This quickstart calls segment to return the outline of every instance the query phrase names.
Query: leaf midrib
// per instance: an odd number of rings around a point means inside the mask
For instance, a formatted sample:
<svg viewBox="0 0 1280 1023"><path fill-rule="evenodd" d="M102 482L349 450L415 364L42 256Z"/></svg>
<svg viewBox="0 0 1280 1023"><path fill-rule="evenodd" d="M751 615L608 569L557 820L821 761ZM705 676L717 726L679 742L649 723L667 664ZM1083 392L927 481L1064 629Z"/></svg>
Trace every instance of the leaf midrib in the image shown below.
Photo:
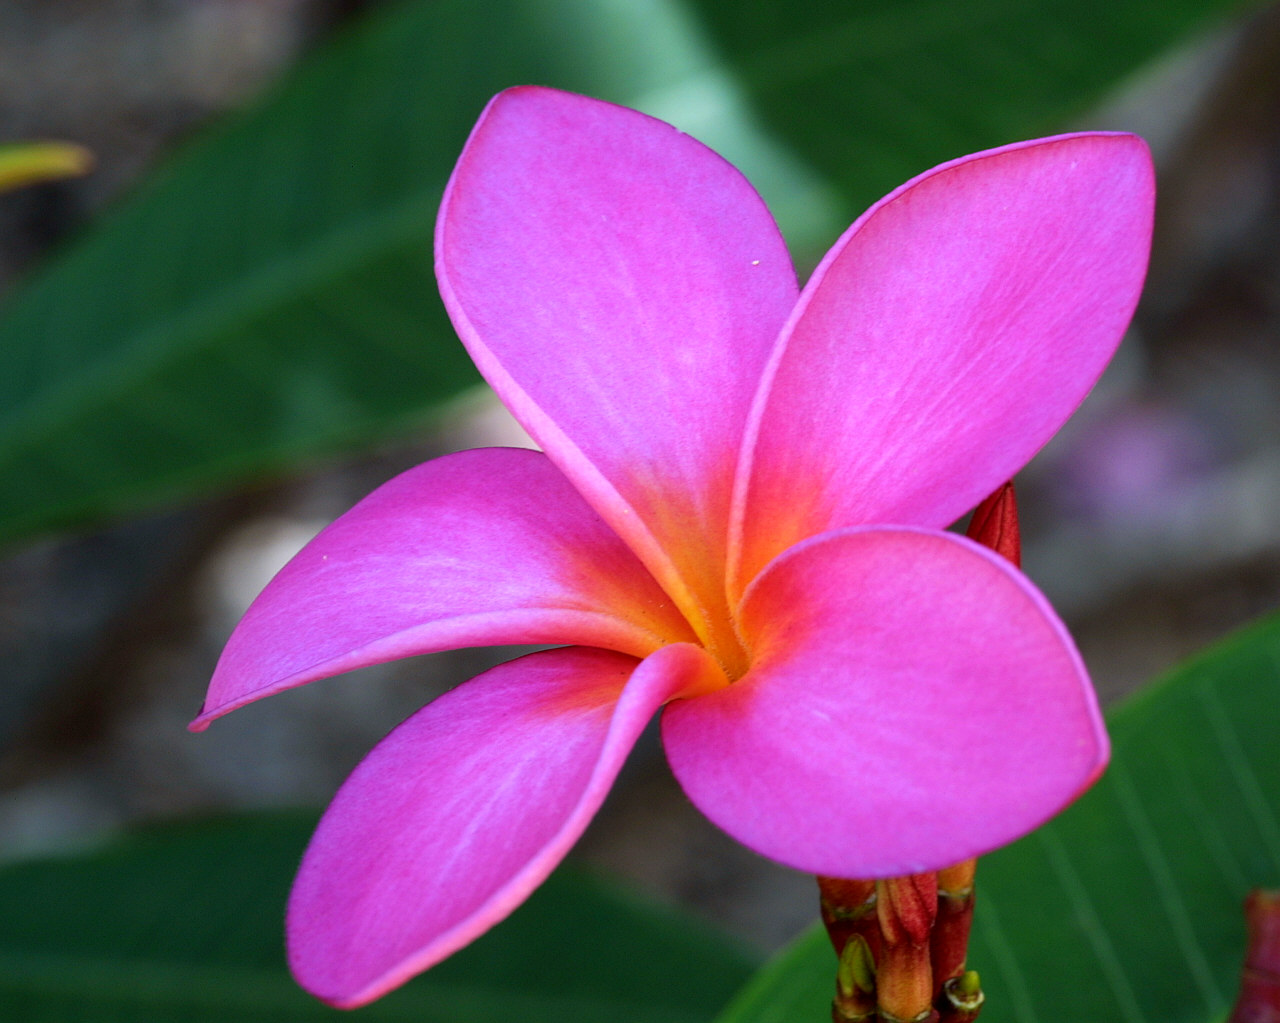
<svg viewBox="0 0 1280 1023"><path fill-rule="evenodd" d="M432 188L414 192L380 211L362 214L322 239L306 239L306 246L276 258L178 312L153 323L73 376L60 376L6 412L0 409L0 459L21 448L28 439L96 397L140 379L176 353L189 354L211 344L228 324L257 317L357 265L412 239L430 226L440 189ZM911 4L847 18L838 26L800 36L789 42L725 58L726 63L747 70L756 82L812 76L833 59L845 59L849 40L868 58L900 52L904 38L914 45L959 31L972 32L976 24L998 21L1022 7L1014 0L992 0L975 13L942 0L917 0ZM177 350L164 345L173 336L191 337L192 342ZM672 82L696 77L702 69L692 69Z"/></svg>

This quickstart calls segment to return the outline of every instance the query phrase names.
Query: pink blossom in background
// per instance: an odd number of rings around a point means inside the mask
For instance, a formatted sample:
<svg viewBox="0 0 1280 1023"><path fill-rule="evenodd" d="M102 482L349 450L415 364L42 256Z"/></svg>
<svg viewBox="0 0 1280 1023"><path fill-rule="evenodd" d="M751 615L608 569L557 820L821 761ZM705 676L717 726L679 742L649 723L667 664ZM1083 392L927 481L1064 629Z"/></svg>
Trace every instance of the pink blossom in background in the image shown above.
<svg viewBox="0 0 1280 1023"><path fill-rule="evenodd" d="M302 985L339 1007L366 1003L452 953L511 912L557 864L596 812L636 737L659 708L668 760L690 799L716 824L757 852L805 872L863 879L939 869L1017 838L1064 807L1100 773L1109 750L1092 689L1071 640L1041 594L1003 558L943 529L1021 468L1072 413L1106 365L1134 310L1148 258L1154 185L1146 145L1131 135L1089 133L1021 143L954 161L921 175L876 204L839 239L801 292L778 229L749 183L718 155L664 123L603 102L542 88L517 88L496 97L478 122L445 193L436 231L436 275L454 325L483 374L544 451L474 449L426 463L387 483L321 533L264 590L229 640L194 728L257 698L349 669L405 656L477 644L560 644L490 670L437 700L393 731L355 770L323 817L296 878L286 920L291 964Z"/></svg>
<svg viewBox="0 0 1280 1023"><path fill-rule="evenodd" d="M1215 453L1215 443L1208 430L1189 412L1155 402L1132 399L1092 417L1090 422L1077 430L1072 443L1056 455L1048 481L1050 494L1064 518L1082 519L1103 528L1116 523L1150 524L1167 518L1170 510L1183 507L1187 493L1203 488L1205 477L1224 459Z"/></svg>

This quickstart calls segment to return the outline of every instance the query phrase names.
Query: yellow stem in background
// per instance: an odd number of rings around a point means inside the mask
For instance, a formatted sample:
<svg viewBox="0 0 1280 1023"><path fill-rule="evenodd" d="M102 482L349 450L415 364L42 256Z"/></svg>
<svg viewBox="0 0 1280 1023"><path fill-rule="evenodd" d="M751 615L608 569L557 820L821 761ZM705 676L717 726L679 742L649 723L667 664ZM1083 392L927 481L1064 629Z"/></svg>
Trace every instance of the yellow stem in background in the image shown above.
<svg viewBox="0 0 1280 1023"><path fill-rule="evenodd" d="M30 142L0 145L0 192L56 179L84 175L93 166L93 157L89 150L75 144L60 142Z"/></svg>

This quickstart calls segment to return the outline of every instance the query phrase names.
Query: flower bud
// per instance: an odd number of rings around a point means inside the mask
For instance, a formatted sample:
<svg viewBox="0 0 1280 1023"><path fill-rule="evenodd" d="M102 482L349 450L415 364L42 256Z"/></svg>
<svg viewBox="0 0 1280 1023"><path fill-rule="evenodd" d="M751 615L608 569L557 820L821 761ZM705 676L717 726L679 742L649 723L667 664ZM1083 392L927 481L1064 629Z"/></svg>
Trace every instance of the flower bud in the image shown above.
<svg viewBox="0 0 1280 1023"><path fill-rule="evenodd" d="M941 1020L945 1023L970 1023L976 1019L986 998L981 989L979 974L975 971L967 971L959 976L948 981L944 988L943 1007L941 1011Z"/></svg>
<svg viewBox="0 0 1280 1023"><path fill-rule="evenodd" d="M937 912L937 878L935 873L925 873L877 881L877 913L883 940L877 971L877 1003L882 1020L916 1021L929 1019L933 994L932 972L929 941Z"/></svg>
<svg viewBox="0 0 1280 1023"><path fill-rule="evenodd" d="M837 971L837 995L833 1003L833 1021L844 1023L874 1019L876 1012L876 966L869 943L860 935L854 934L846 944L840 956Z"/></svg>
<svg viewBox="0 0 1280 1023"><path fill-rule="evenodd" d="M1009 480L976 507L965 534L971 539L999 553L1013 564L1020 567L1021 563L1020 529L1013 483Z"/></svg>
<svg viewBox="0 0 1280 1023"><path fill-rule="evenodd" d="M877 912L885 943L926 945L937 914L937 874L924 873L877 881Z"/></svg>
<svg viewBox="0 0 1280 1023"><path fill-rule="evenodd" d="M821 916L836 954L840 955L853 935L858 934L868 941L873 957L880 944L879 924L876 915L876 882L868 880L851 880L820 876L816 878L820 893Z"/></svg>

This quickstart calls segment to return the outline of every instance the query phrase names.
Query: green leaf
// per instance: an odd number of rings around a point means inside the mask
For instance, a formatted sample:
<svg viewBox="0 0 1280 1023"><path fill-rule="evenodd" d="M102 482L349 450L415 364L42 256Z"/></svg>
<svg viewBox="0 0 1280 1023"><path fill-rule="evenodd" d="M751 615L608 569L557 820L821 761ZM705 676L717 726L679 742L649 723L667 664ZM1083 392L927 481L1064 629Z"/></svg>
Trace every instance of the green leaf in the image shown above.
<svg viewBox="0 0 1280 1023"><path fill-rule="evenodd" d="M1227 15L1260 7L1249 0L1036 0L862 0L840 4L811 0L780 4L772 0L695 0L715 47L731 56L732 67L755 115L851 204L845 212L854 214L912 176L940 162L997 145L1064 130L1135 71Z"/></svg>
<svg viewBox="0 0 1280 1023"><path fill-rule="evenodd" d="M93 162L92 154L85 148L71 143L59 142L0 143L0 192L63 178L83 175L91 169Z"/></svg>
<svg viewBox="0 0 1280 1023"><path fill-rule="evenodd" d="M1242 901L1249 888L1280 883L1280 614L1239 633L1118 707L1109 717L1114 759L1103 779L1069 810L1025 839L981 859L969 965L980 972L987 998L982 1023L1077 1023L1085 1019L1137 1023L1202 1023L1219 1018L1235 998L1245 942ZM826 1019L835 960L824 932L815 928L801 937L742 991L717 1023L776 1023Z"/></svg>
<svg viewBox="0 0 1280 1023"><path fill-rule="evenodd" d="M854 4L666 0L647 4L590 0L420 0L391 7L315 56L260 104L181 153L101 226L13 299L0 326L0 540L196 493L428 423L478 380L440 308L431 274L431 233L438 196L484 101L504 86L533 81L591 93L665 116L724 152L762 188L804 264L834 239L862 203L940 159L1048 129L1168 44L1238 4L1222 0L1061 0L1055 3L867 0Z"/></svg>
<svg viewBox="0 0 1280 1023"><path fill-rule="evenodd" d="M469 131L491 94L512 83L552 80L573 88L628 99L689 72L698 58L683 21L662 11L583 0L433 0L397 6L318 54L261 105L180 154L114 216L14 298L0 327L0 538L191 493L375 437L423 425L479 380L440 306L431 269L431 238L437 202ZM739 125L734 138L748 148L750 132Z"/></svg>
<svg viewBox="0 0 1280 1023"><path fill-rule="evenodd" d="M90 855L7 866L0 874L0 1019L35 1021L246 1023L344 1018L297 989L284 964L282 940L284 896L315 817L298 814L272 814L149 829ZM507 921L456 956L360 1013L360 1019L436 1023L598 1023L607 1019L650 1023L692 1023L709 1020L750 973L752 963L742 950L695 920L647 904L589 877L561 870Z"/></svg>

